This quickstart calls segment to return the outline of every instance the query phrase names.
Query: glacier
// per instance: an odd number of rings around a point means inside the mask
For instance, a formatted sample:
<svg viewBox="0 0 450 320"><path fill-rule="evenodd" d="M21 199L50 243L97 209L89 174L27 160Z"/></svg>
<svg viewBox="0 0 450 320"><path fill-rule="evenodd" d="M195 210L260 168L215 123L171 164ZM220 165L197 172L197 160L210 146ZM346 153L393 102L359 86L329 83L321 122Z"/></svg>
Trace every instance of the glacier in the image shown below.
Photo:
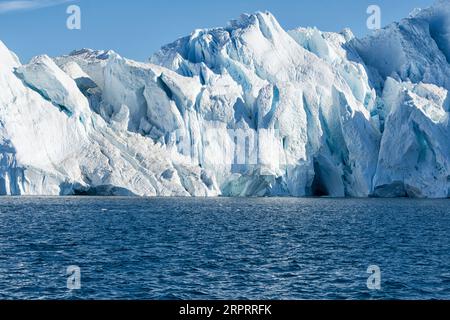
<svg viewBox="0 0 450 320"><path fill-rule="evenodd" d="M124 58L114 51L83 49L59 57L39 56L25 64L0 41L0 195L201 196L293 196L450 198L450 135L448 119L450 105L450 0L441 0L431 7L415 12L409 17L360 39L356 38L348 28L340 32L323 32L315 28L301 28L285 31L270 12L261 12L242 15L222 28L196 30L189 35L163 47L144 63Z"/></svg>

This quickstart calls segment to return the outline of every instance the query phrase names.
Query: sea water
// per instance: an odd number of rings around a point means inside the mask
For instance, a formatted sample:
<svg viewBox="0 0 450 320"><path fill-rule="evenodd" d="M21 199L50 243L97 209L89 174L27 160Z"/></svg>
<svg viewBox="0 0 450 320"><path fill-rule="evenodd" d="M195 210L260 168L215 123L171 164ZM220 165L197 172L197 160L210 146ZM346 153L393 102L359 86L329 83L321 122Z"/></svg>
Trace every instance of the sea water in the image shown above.
<svg viewBox="0 0 450 320"><path fill-rule="evenodd" d="M364 199L221 198L215 199L166 198L0 198L0 298L5 299L450 299L450 200Z"/></svg>

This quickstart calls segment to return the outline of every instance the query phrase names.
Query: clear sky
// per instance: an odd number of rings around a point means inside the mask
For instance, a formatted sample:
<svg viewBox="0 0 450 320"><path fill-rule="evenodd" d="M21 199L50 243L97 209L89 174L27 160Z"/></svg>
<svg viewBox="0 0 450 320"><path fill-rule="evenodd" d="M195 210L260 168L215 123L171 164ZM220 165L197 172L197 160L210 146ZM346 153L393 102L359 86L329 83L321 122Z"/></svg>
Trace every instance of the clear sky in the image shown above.
<svg viewBox="0 0 450 320"><path fill-rule="evenodd" d="M68 53L73 50L82 48L111 49L128 58L144 61L155 51L163 45L191 33L193 29L223 26L230 20L237 17L241 14L267 10L273 13L284 28L291 29L300 26L315 26L324 31L339 31L349 26L358 37L370 32L366 27L367 7L372 4L378 4L382 11L382 26L408 16L414 8L431 6L434 0L255 0L126 0L22 0L18 1L0 0L0 39L25 62L35 55L46 53L52 56ZM67 15L66 10L69 4L77 4L81 9L82 30L67 30L66 25Z"/></svg>

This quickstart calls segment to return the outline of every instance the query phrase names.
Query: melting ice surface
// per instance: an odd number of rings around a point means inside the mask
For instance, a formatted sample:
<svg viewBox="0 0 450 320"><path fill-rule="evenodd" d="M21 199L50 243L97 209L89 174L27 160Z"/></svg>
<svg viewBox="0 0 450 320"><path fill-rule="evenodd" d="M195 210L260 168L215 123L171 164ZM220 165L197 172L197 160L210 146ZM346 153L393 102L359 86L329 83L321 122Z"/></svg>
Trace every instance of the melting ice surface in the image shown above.
<svg viewBox="0 0 450 320"><path fill-rule="evenodd" d="M294 196L447 198L450 193L450 137L448 117L450 108L448 93L450 86L450 0L439 0L435 5L359 40L347 29L339 33L323 32L313 28L283 29L272 14L265 12L243 15L222 28L199 30L164 47L145 63L129 60L112 51L79 50L60 57L38 56L25 65L0 41L0 195L124 195L157 196ZM236 156L239 148L243 149L243 160ZM235 132L246 132L241 142Z"/></svg>
<svg viewBox="0 0 450 320"><path fill-rule="evenodd" d="M448 200L363 199L239 198L201 199L179 198L71 198L4 198L0 200L0 299L263 299L450 299L450 220ZM68 291L66 269L73 264L81 268L81 290ZM381 291L367 289L367 269L372 264L381 268Z"/></svg>

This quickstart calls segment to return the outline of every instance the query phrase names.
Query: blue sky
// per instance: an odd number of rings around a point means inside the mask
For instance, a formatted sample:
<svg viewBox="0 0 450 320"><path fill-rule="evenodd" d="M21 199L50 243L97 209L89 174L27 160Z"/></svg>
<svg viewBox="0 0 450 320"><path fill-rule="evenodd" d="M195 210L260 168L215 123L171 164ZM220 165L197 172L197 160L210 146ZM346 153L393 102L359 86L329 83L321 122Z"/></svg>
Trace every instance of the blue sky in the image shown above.
<svg viewBox="0 0 450 320"><path fill-rule="evenodd" d="M197 28L224 26L229 20L237 17L242 13L268 10L275 15L283 27L290 29L300 26L315 26L324 31L339 31L345 27L350 27L356 35L361 36L369 32L366 27L367 14L366 10L369 5L376 4L382 8L382 26L407 16L414 8L430 6L434 0L304 0L194 0L167 0L163 1L149 0L29 0L12 1L0 0L0 39L25 62L35 55L45 53L52 56L68 53L73 50L83 48L112 49L126 57L142 61L146 60L153 52L163 45L188 34ZM72 3L80 6L82 15L82 30L67 30L66 25L66 7Z"/></svg>

